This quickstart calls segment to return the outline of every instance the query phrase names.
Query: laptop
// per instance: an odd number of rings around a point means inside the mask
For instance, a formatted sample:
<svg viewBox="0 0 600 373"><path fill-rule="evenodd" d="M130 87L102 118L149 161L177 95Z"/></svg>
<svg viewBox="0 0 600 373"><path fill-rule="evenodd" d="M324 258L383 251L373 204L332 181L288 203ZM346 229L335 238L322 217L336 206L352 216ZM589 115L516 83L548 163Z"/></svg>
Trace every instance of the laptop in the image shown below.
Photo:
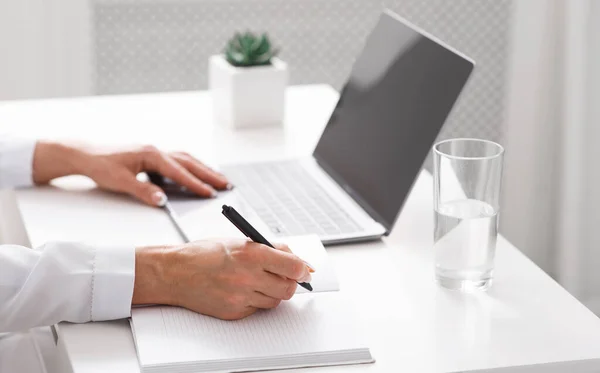
<svg viewBox="0 0 600 373"><path fill-rule="evenodd" d="M384 11L354 65L347 83L342 90L337 104L311 157L307 158L222 166L221 170L235 185L237 194L274 237L317 234L324 244L329 244L374 239L389 234L397 218L430 149L474 68L474 61L412 25L390 11Z"/></svg>

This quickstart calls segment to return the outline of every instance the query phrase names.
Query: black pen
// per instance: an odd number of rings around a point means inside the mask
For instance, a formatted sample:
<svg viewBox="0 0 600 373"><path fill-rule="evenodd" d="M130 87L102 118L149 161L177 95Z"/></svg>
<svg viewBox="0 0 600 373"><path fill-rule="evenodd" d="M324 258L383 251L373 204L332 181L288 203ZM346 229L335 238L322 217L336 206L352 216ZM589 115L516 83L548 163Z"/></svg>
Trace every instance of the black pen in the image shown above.
<svg viewBox="0 0 600 373"><path fill-rule="evenodd" d="M246 236L255 242L266 245L274 249L274 246L265 238L243 217L232 207L223 204L222 209L222 214ZM309 291L314 291L310 283L302 283L298 282L298 284Z"/></svg>

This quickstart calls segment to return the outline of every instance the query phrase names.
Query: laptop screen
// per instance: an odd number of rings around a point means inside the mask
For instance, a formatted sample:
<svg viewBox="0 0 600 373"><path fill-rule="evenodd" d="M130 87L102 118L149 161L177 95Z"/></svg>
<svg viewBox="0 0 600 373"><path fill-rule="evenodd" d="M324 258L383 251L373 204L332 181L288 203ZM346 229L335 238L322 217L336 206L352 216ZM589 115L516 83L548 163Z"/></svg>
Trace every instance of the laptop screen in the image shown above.
<svg viewBox="0 0 600 373"><path fill-rule="evenodd" d="M474 67L473 62L415 30L390 13L385 12L370 35L360 56L354 64L351 74L313 155L322 167L377 221L390 231L417 176L440 130Z"/></svg>

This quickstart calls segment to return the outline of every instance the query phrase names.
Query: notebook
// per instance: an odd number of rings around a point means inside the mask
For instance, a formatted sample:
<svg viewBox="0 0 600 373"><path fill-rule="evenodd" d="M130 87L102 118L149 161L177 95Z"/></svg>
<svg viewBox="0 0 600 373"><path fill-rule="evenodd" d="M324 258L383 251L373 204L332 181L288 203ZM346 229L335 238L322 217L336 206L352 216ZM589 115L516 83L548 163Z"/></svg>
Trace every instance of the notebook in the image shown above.
<svg viewBox="0 0 600 373"><path fill-rule="evenodd" d="M242 320L226 321L203 315L178 307L161 306L137 308L132 311L132 328L141 368L143 373L163 373L234 372L366 363L374 361L357 325L351 300L344 297L327 254L317 236L305 236L285 239L294 252L316 268L311 284L315 291L311 293L300 287L293 298L272 310L262 310Z"/></svg>

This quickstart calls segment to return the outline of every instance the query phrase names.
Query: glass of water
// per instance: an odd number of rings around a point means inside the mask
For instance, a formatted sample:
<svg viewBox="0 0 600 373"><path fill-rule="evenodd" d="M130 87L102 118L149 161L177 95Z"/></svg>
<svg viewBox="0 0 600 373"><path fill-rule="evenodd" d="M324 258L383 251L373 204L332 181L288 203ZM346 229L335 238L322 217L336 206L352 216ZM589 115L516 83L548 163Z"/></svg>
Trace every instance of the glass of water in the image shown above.
<svg viewBox="0 0 600 373"><path fill-rule="evenodd" d="M494 266L494 260L498 230L498 218L504 148L495 142L477 139L460 138L441 141L433 146L434 163L434 242L436 281L445 288L467 291L488 288L491 284Z"/></svg>

